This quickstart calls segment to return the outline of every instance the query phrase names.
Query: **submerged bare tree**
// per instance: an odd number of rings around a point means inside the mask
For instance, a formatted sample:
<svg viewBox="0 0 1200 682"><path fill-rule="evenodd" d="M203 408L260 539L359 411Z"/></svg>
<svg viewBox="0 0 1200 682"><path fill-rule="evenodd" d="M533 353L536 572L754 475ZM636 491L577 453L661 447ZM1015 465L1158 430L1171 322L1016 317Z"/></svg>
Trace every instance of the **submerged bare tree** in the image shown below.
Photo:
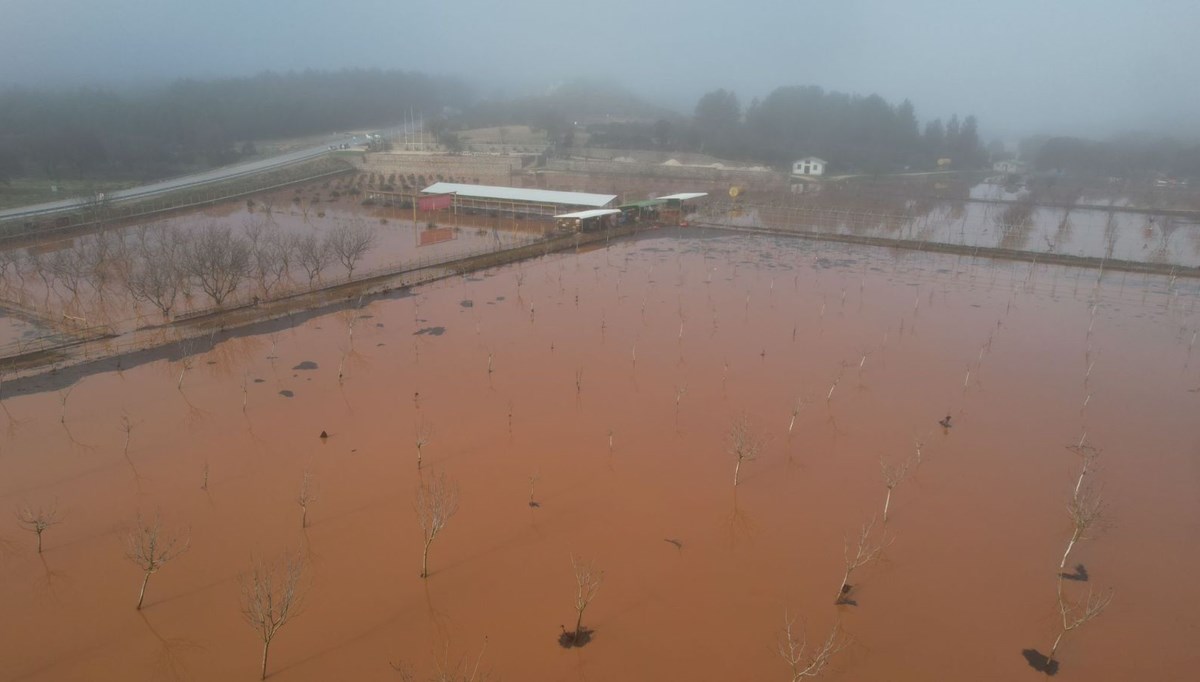
<svg viewBox="0 0 1200 682"><path fill-rule="evenodd" d="M887 523L891 496L894 489L904 479L907 474L910 462L907 460L897 465L889 465L881 457L880 462L882 478L887 491L882 519L885 524Z"/></svg>
<svg viewBox="0 0 1200 682"><path fill-rule="evenodd" d="M147 229L139 230L138 239L132 253L136 258L132 259L125 278L126 288L135 300L151 304L165 317L169 316L177 297L184 285L183 259L186 240L180 231L161 227L154 230Z"/></svg>
<svg viewBox="0 0 1200 682"><path fill-rule="evenodd" d="M83 251L83 239L73 241L70 247L58 250L48 259L46 266L57 281L71 294L70 298L72 302L78 301L80 292L88 269Z"/></svg>
<svg viewBox="0 0 1200 682"><path fill-rule="evenodd" d="M266 679L269 648L278 631L296 614L302 597L301 580L303 573L303 560L299 554L284 554L277 561L270 563L255 561L250 573L238 575L241 591L242 613L247 623L257 631L264 644L261 665L261 679Z"/></svg>
<svg viewBox="0 0 1200 682"><path fill-rule="evenodd" d="M429 424L422 422L418 428L415 439L415 444L417 452L417 467L419 470L422 466L423 456L423 448L429 444L432 434L432 428Z"/></svg>
<svg viewBox="0 0 1200 682"><path fill-rule="evenodd" d="M1060 611L1062 618L1062 629L1051 648L1048 659L1053 660L1058 647L1064 635L1068 632L1076 629L1087 622L1099 616L1111 601L1113 593L1110 591L1102 595L1097 596L1089 592L1085 601L1079 605L1069 605L1064 601L1060 602Z"/></svg>
<svg viewBox="0 0 1200 682"><path fill-rule="evenodd" d="M126 536L126 557L145 572L136 607L138 611L142 607L149 578L167 563L185 552L189 548L190 540L186 537L180 540L180 536L164 530L158 515L148 524L139 513L135 527Z"/></svg>
<svg viewBox="0 0 1200 682"><path fill-rule="evenodd" d="M489 675L480 669L488 642L485 636L483 645L473 662L465 655L459 657L455 660L451 660L449 645L445 648L440 658L434 660L434 669L428 679L432 682L485 682L489 679ZM417 682L416 674L413 668L405 663L391 664L394 670L398 672L402 682Z"/></svg>
<svg viewBox="0 0 1200 682"><path fill-rule="evenodd" d="M221 306L251 272L251 246L245 238L233 234L231 229L214 224L209 224L197 232L184 251L183 269L212 300L215 305Z"/></svg>
<svg viewBox="0 0 1200 682"><path fill-rule="evenodd" d="M302 484L297 497L297 503L300 507L302 511L302 529L308 527L307 516L308 506L317 499L315 484L312 481L311 472L306 470L303 475Z"/></svg>
<svg viewBox="0 0 1200 682"><path fill-rule="evenodd" d="M1058 672L1058 663L1055 659L1056 652L1065 635L1097 617L1102 613L1111 601L1113 594L1111 590L1105 594L1097 596L1090 591L1082 603L1073 605L1060 598L1059 603L1059 608L1061 619L1061 629L1047 655L1043 656L1035 650L1027 650L1023 652L1031 665L1042 672L1052 675Z"/></svg>
<svg viewBox="0 0 1200 682"><path fill-rule="evenodd" d="M313 232L297 237L295 246L296 259L307 276L310 288L320 276L321 272L332 262L334 255L330 249L330 242L321 240Z"/></svg>
<svg viewBox="0 0 1200 682"><path fill-rule="evenodd" d="M528 506L531 508L539 508L541 504L536 501L535 492L536 482L539 480L540 476L536 470L532 475L529 476L530 490Z"/></svg>
<svg viewBox="0 0 1200 682"><path fill-rule="evenodd" d="M1099 493L1089 486L1077 490L1066 507L1073 526L1072 534L1060 563L1060 592L1061 590L1061 576L1071 552L1077 543L1088 538L1088 532L1101 518L1103 510L1103 501Z"/></svg>
<svg viewBox="0 0 1200 682"><path fill-rule="evenodd" d="M295 257L296 247L296 240L275 226L264 230L254 242L252 254L252 272L264 297L269 299L275 287L287 277Z"/></svg>
<svg viewBox="0 0 1200 682"><path fill-rule="evenodd" d="M842 604L851 603L849 597L852 587L849 581L853 571L876 559L888 542L885 536L875 540L872 536L875 519L873 518L869 522L863 525L856 541L853 545L848 537L845 541L844 548L844 560L845 572L835 600L835 604Z"/></svg>
<svg viewBox="0 0 1200 682"><path fill-rule="evenodd" d="M1068 446L1067 449L1079 455L1081 459L1081 469L1074 490L1073 494L1078 496L1086 476L1091 472L1101 452L1101 450L1085 443L1081 440L1080 444Z"/></svg>
<svg viewBox="0 0 1200 682"><path fill-rule="evenodd" d="M574 604L577 615L576 623L573 631L567 632L564 627L559 639L559 644L565 648L585 646L591 639L591 630L585 629L582 625L582 619L586 608L595 597L603 579L603 571L598 569L593 561L583 562L572 555L571 560L577 586L577 592Z"/></svg>
<svg viewBox="0 0 1200 682"><path fill-rule="evenodd" d="M27 504L23 504L16 509L16 517L19 524L26 529L35 533L37 540L37 553L42 553L42 536L46 530L61 522L56 505L45 507L32 508Z"/></svg>
<svg viewBox="0 0 1200 682"><path fill-rule="evenodd" d="M98 296L102 298L111 279L123 271L125 266L123 261L127 254L124 253L124 239L112 232L102 232L83 242L81 246L82 260L86 275Z"/></svg>
<svg viewBox="0 0 1200 682"><path fill-rule="evenodd" d="M747 416L744 414L737 418L731 428L728 438L728 452L735 457L736 462L733 482L735 487L739 484L740 468L743 462L752 461L756 458L764 444L764 439L754 433Z"/></svg>
<svg viewBox="0 0 1200 682"><path fill-rule="evenodd" d="M452 482L448 482L444 474L437 474L428 481L422 481L418 487L415 507L422 532L424 544L421 577L428 578L428 558L430 547L437 536L458 510L459 491L457 485Z"/></svg>
<svg viewBox="0 0 1200 682"><path fill-rule="evenodd" d="M838 626L831 628L830 633L817 649L809 650L806 632L803 626L796 627L794 618L790 617L785 610L784 619L784 626L779 635L778 652L781 657L788 665L791 671L791 681L796 682L805 678L814 678L820 675L834 654L841 650L845 645Z"/></svg>
<svg viewBox="0 0 1200 682"><path fill-rule="evenodd" d="M328 237L329 249L347 270L347 279L352 279L355 266L375 244L377 236L373 227L359 219L348 222L342 222L329 233Z"/></svg>

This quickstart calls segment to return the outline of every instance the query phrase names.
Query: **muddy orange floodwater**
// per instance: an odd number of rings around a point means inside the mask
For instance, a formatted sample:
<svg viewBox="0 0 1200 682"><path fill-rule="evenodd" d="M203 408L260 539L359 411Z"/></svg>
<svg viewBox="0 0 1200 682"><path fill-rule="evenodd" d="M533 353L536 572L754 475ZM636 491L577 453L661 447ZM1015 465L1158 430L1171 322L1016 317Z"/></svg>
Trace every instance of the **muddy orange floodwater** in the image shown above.
<svg viewBox="0 0 1200 682"><path fill-rule="evenodd" d="M683 231L661 233L448 280L271 333L226 337L189 363L129 359L123 370L46 377L43 391L6 395L0 441L0 677L7 680L257 679L262 642L240 615L238 577L258 558L296 550L305 557L304 606L273 640L267 673L275 680L399 680L391 665L407 662L424 678L439 659L464 656L503 680L788 680L791 672L775 650L786 612L815 644L837 623L845 644L821 675L840 680L1037 679L1025 656L1048 651L1061 627L1056 576L1073 527L1066 512L1082 459L1066 447L1083 441L1102 452L1082 485L1102 492L1105 515L1072 550L1062 590L1069 604L1113 593L1107 610L1062 638L1057 677L1071 680L1192 679L1200 662L1200 542L1200 358L1196 282L1072 269L813 243L794 239ZM190 535L190 549L150 578L144 609L134 610L142 573L123 556L126 530L140 512ZM443 473L459 486L462 504L431 547L429 579L420 579L422 538L413 507L418 481ZM583 618L594 638L583 648L559 647L560 627L575 624L572 554L604 569L603 584ZM843 572L843 542L873 518L886 546L877 560L853 572L850 604L834 605ZM756 460L743 462L737 489L726 438L743 413L765 444ZM62 521L45 532L42 555L10 510L56 503ZM893 491L886 525L881 462L910 469ZM306 470L316 492L305 530L296 499ZM428 435L418 472L416 439Z"/></svg>

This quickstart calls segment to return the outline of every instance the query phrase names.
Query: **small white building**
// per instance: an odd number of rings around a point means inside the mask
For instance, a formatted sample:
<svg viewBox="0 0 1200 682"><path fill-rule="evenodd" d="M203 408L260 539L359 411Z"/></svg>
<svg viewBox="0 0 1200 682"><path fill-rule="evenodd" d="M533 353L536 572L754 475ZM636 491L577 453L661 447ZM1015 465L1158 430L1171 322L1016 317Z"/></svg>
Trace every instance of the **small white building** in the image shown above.
<svg viewBox="0 0 1200 682"><path fill-rule="evenodd" d="M1002 161L998 161L993 164L993 171L1006 174L1017 174L1026 172L1025 165L1021 162L1014 160L1004 160Z"/></svg>
<svg viewBox="0 0 1200 682"><path fill-rule="evenodd" d="M827 162L817 157L809 156L797 161L793 162L792 173L793 176L822 176Z"/></svg>

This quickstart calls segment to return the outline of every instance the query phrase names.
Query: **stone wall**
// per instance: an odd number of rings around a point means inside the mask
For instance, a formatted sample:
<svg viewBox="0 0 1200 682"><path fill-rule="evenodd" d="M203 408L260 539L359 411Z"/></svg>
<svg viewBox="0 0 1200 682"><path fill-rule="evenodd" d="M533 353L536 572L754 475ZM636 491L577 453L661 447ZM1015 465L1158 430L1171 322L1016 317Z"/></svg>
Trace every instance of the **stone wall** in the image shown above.
<svg viewBox="0 0 1200 682"><path fill-rule="evenodd" d="M657 164L673 159L682 164L688 164L709 165L717 163L729 164L729 162L706 154L687 152L674 152L650 150L636 150L583 147L569 150L568 158L582 160L612 160L620 158L629 159L639 162Z"/></svg>
<svg viewBox="0 0 1200 682"><path fill-rule="evenodd" d="M504 185L515 184L515 179L522 171L522 157L516 156L426 154L410 154L381 152L364 155L358 170L386 174L423 175L432 182L439 176L461 182Z"/></svg>

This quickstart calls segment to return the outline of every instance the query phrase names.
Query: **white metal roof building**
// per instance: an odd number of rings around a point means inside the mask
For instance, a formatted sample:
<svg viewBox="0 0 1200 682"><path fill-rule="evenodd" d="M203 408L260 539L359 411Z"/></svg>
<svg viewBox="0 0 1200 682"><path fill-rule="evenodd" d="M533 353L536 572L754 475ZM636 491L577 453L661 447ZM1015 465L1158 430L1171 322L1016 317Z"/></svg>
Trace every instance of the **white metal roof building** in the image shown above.
<svg viewBox="0 0 1200 682"><path fill-rule="evenodd" d="M559 231L590 231L610 227L617 223L615 217L621 214L621 209L591 209L569 213L554 216L557 221Z"/></svg>
<svg viewBox="0 0 1200 682"><path fill-rule="evenodd" d="M692 192L690 193L681 193L658 197L659 200L673 201L683 201L700 198L708 195L704 192Z"/></svg>
<svg viewBox="0 0 1200 682"><path fill-rule="evenodd" d="M618 214L622 212L618 209L592 209L583 211L569 213L553 216L559 219L586 219L609 215Z"/></svg>
<svg viewBox="0 0 1200 682"><path fill-rule="evenodd" d="M565 209L582 208L605 208L617 199L616 195L496 186L438 182L422 190L423 195L454 195L454 209L470 212L510 213L516 215L538 215L553 217Z"/></svg>

